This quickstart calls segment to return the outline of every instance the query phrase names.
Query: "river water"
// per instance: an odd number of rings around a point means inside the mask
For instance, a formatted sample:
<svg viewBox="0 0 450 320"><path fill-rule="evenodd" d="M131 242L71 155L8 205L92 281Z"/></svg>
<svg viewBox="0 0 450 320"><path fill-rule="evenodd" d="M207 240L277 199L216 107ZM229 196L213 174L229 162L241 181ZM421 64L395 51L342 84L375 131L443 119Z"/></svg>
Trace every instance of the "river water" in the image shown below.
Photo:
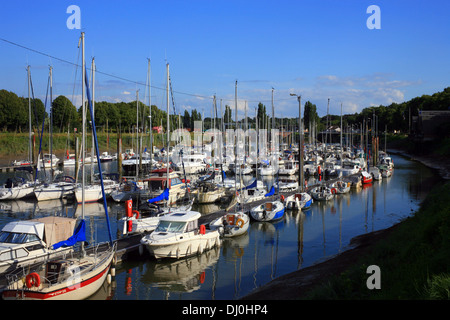
<svg viewBox="0 0 450 320"><path fill-rule="evenodd" d="M400 156L393 155L395 167L392 177L378 181L359 190L352 189L349 194L339 195L327 202L315 202L309 210L301 212L287 212L284 219L276 223L259 223L252 221L247 234L237 238L226 239L220 248L211 250L199 256L181 260L163 260L157 261L146 256L141 259L123 261L117 266L115 281L110 285L106 285L91 299L136 300L190 300L239 299L253 290L280 276L312 265L348 249L351 238L359 235L389 227L411 215L417 209L431 187L440 181L435 172L419 163L411 161ZM30 200L27 201L0 201L0 228L10 221L23 220L50 215L59 215L73 217L81 217L81 206L64 200L38 202ZM92 243L108 241L107 227L102 203L85 204L87 228L87 236ZM124 214L124 204L108 202L108 210L114 238L119 238L121 232L117 226L117 222ZM203 215L216 209L216 205L196 207ZM112 162L103 168L107 171L114 171L116 164ZM0 179L3 182L9 174L1 174ZM265 180L266 185L270 186L273 180ZM310 180L310 185L316 181Z"/></svg>

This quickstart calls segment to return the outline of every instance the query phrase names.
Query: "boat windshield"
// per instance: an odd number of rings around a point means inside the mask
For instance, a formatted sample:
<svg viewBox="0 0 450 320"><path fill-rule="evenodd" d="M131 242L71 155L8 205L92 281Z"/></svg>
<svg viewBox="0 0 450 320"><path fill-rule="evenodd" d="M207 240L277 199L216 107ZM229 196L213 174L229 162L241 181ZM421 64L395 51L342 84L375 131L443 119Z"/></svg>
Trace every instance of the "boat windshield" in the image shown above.
<svg viewBox="0 0 450 320"><path fill-rule="evenodd" d="M174 233L183 231L186 224L186 222L174 221L160 221L159 225L158 226L155 231L156 232L174 232Z"/></svg>
<svg viewBox="0 0 450 320"><path fill-rule="evenodd" d="M39 239L35 234L19 233L9 232L3 231L1 232L0 233L0 242L3 243L13 243L18 244L30 242L34 241L38 241Z"/></svg>

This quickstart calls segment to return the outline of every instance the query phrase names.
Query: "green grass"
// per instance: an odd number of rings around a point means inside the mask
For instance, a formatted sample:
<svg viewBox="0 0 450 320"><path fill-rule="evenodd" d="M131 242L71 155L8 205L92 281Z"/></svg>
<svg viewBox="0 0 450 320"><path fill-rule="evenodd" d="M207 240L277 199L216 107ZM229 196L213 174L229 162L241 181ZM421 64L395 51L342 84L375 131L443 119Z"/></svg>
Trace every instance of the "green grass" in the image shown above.
<svg viewBox="0 0 450 320"><path fill-rule="evenodd" d="M378 299L391 300L406 299L411 300L446 299L450 299L450 182L432 190L418 211L411 217L402 222L398 228L386 239L379 242L371 253L360 258L359 262L339 276L335 277L310 293L306 299ZM368 265L376 265L380 267L381 273L381 289L369 290L366 285L367 278L371 275L366 273Z"/></svg>

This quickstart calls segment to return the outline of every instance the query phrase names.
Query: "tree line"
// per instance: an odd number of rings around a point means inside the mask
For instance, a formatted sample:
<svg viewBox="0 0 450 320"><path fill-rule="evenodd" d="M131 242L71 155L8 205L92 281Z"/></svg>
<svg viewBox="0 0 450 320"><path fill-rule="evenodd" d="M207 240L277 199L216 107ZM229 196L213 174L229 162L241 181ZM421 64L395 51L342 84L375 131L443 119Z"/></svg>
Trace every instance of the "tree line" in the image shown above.
<svg viewBox="0 0 450 320"><path fill-rule="evenodd" d="M53 100L51 104L51 118L41 99L32 99L29 105L29 98L19 97L14 93L6 90L0 90L0 130L4 132L28 132L29 124L29 107L31 103L31 116L33 130L41 129L43 121L46 130L52 122L53 132L72 132L76 128L80 131L81 127L82 109L75 107L69 99L62 95ZM450 103L450 86L432 95L423 95L401 103L393 103L387 106L373 106L365 108L359 113L343 115L343 123L344 127L362 123L376 115L379 130L383 131L386 125L389 131L397 130L408 132L411 117L417 116L420 110L448 110ZM140 131L148 131L150 123L150 108L142 102L111 102L101 101L95 103L95 121L97 129L105 131L107 127L110 132L135 132L138 117ZM316 105L306 100L302 116L305 128L309 128L310 124L316 124L318 132L325 130L326 124L340 126L340 115L318 116ZM213 128L214 119L210 117L203 118L201 112L194 109L190 113L186 109L183 115L170 115L170 128L184 128L193 131L195 121L203 120L203 129ZM240 121L241 125L246 123L249 128L272 128L272 118L265 105L260 102L257 107L256 117L249 116L245 119ZM224 129L235 127L233 109L226 104L223 116L219 114L216 120L216 127L221 128L223 118ZM152 104L151 109L152 127L162 126L165 132L167 113ZM298 118L275 118L275 128L283 127L298 130ZM87 118L88 126L90 117L88 108Z"/></svg>

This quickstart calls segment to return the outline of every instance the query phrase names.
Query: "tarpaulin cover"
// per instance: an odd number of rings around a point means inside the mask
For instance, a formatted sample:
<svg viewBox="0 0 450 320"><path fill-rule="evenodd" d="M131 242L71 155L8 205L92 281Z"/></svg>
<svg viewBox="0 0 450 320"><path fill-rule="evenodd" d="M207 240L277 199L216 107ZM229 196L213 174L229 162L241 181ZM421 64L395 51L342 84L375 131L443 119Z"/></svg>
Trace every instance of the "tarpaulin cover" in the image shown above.
<svg viewBox="0 0 450 320"><path fill-rule="evenodd" d="M77 242L86 241L85 228L85 221L86 220L82 219L77 227L74 232L72 236L67 239L68 240L61 241L53 245L52 248L56 250L57 249L61 247L66 247L75 245Z"/></svg>
<svg viewBox="0 0 450 320"><path fill-rule="evenodd" d="M240 191L245 190L252 188L256 188L257 184L257 180L255 179L251 184L241 189L240 190Z"/></svg>
<svg viewBox="0 0 450 320"><path fill-rule="evenodd" d="M152 203L157 202L163 200L168 200L169 198L169 190L167 187L160 195L152 199L150 199L149 198L148 203Z"/></svg>
<svg viewBox="0 0 450 320"><path fill-rule="evenodd" d="M274 195L275 191L275 190L274 186L272 186L269 192L270 193L265 194L265 197L268 197Z"/></svg>

